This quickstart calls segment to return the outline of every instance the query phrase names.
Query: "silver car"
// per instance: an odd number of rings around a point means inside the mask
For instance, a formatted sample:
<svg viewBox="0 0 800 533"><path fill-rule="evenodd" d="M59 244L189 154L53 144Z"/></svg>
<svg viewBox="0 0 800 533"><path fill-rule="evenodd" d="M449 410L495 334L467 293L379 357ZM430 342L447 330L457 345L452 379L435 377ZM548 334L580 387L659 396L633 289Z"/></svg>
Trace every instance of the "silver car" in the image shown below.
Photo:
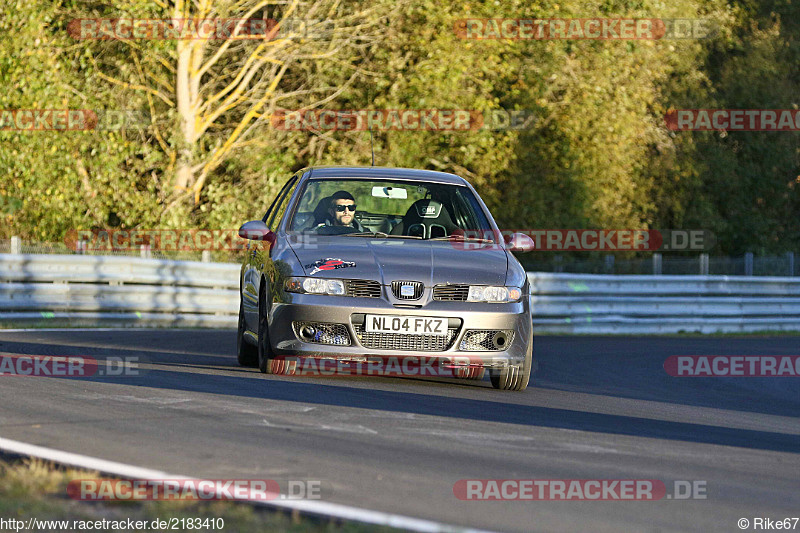
<svg viewBox="0 0 800 533"><path fill-rule="evenodd" d="M299 170L283 187L262 219L245 223L238 233L248 240L248 256L241 269L239 322L237 338L238 361L243 366L258 366L263 373L295 374L297 360L316 359L355 361L392 356L436 361L442 367L457 368L455 376L476 379L487 373L494 388L521 391L527 387L532 369L533 336L527 273L511 252L532 250L534 241L521 233L503 237L487 208L471 185L459 176L435 171L371 167L316 167Z"/></svg>

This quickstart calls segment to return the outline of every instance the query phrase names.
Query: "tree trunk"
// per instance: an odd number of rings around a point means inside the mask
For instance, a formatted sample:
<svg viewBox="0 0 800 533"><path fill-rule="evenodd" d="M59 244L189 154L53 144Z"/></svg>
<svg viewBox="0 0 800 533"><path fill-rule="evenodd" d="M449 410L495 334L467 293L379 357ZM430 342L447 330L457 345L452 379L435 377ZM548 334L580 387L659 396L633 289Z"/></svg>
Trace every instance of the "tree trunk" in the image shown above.
<svg viewBox="0 0 800 533"><path fill-rule="evenodd" d="M193 148L196 141L196 133L195 129L196 123L195 108L191 92L190 73L192 54L191 43L180 39L177 43L178 56L176 78L176 94L177 108L180 119L181 143L179 150L179 155L175 185L175 191L179 193L188 189L194 185L195 179L193 168L194 164L194 152Z"/></svg>

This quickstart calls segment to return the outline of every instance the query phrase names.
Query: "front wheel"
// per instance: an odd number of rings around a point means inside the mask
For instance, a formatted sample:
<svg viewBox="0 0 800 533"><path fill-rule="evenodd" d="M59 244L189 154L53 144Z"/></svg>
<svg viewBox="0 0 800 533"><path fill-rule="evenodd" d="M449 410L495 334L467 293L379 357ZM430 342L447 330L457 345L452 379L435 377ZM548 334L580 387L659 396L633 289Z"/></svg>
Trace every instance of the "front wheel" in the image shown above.
<svg viewBox="0 0 800 533"><path fill-rule="evenodd" d="M246 328L241 300L240 299L237 338L237 360L240 365L246 367L255 367L258 363L258 349L250 344L244 339L244 335Z"/></svg>
<svg viewBox="0 0 800 533"><path fill-rule="evenodd" d="M532 366L533 346L533 334L532 327L525 358L522 365L509 365L498 371L492 370L490 373L490 380L494 388L502 390L524 391L529 384Z"/></svg>
<svg viewBox="0 0 800 533"><path fill-rule="evenodd" d="M476 380L483 380L485 373L485 369L481 367L467 367L457 369L455 373L456 377L463 379Z"/></svg>
<svg viewBox="0 0 800 533"><path fill-rule="evenodd" d="M498 371L493 371L490 375L491 383L495 389L505 390L522 391L527 387L529 379L529 372L525 377L525 363L521 366L517 365L509 365Z"/></svg>
<svg viewBox="0 0 800 533"><path fill-rule="evenodd" d="M272 350L269 337L268 320L268 314L266 308L266 299L263 293L259 299L258 341L257 356L259 370L263 373L268 374L275 374L294 375L296 368L296 360L288 361L282 358L276 359Z"/></svg>

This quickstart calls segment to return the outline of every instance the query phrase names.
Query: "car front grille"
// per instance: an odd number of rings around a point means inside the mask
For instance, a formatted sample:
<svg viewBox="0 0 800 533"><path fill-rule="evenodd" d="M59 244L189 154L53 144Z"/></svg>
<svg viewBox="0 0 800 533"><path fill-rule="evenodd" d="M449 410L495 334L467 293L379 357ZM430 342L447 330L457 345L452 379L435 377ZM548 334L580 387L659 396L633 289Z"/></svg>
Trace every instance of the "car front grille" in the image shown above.
<svg viewBox="0 0 800 533"><path fill-rule="evenodd" d="M423 283L414 281L393 281L391 285L394 296L398 299L407 300L414 300L419 299L422 295L424 286ZM403 296L401 293L401 286L407 286L409 285L413 287L413 295Z"/></svg>
<svg viewBox="0 0 800 533"><path fill-rule="evenodd" d="M433 294L433 299L441 301L466 301L469 293L469 285L438 285L434 287Z"/></svg>
<svg viewBox="0 0 800 533"><path fill-rule="evenodd" d="M387 350L426 351L444 351L450 348L460 328L448 328L447 335L421 335L374 332L366 332L363 324L354 324L354 330L359 341L365 348Z"/></svg>
<svg viewBox="0 0 800 533"><path fill-rule="evenodd" d="M380 298L381 294L381 286L379 282L371 280L346 280L346 296L359 297Z"/></svg>

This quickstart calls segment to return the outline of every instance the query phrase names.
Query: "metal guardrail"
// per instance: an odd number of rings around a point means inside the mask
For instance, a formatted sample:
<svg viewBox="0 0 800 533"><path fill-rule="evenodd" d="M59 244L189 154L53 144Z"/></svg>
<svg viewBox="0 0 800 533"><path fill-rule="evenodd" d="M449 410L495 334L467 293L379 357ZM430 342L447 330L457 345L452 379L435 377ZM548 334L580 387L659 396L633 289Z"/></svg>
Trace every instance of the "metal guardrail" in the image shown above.
<svg viewBox="0 0 800 533"><path fill-rule="evenodd" d="M66 322L71 325L235 327L238 313L238 264L212 263L102 256L17 254L0 254L0 322L16 324ZM529 273L532 289L531 298L535 331L539 333L626 334L648 334L694 332L800 331L800 279L785 277L667 276L624 276L548 273Z"/></svg>
<svg viewBox="0 0 800 533"><path fill-rule="evenodd" d="M619 275L675 275L688 276L692 275L741 276L800 276L800 262L796 261L794 252L787 252L780 255L756 255L752 253L746 253L742 256L712 256L704 252L694 256L672 254L652 253L651 257L642 257L630 259L618 259L612 254L591 257L569 256L540 251L521 255L519 258L528 271L563 273Z"/></svg>
<svg viewBox="0 0 800 533"><path fill-rule="evenodd" d="M547 273L529 273L532 289L532 306L535 331L551 333L609 334L665 334L686 332L717 333L771 331L800 331L800 279L785 277L669 276L634 275L624 276Z"/></svg>
<svg viewBox="0 0 800 533"><path fill-rule="evenodd" d="M227 327L236 326L238 307L237 297L239 265L233 264L134 258L130 257L69 255L0 254L0 322L29 323L66 322L77 325L98 324L102 325Z"/></svg>

